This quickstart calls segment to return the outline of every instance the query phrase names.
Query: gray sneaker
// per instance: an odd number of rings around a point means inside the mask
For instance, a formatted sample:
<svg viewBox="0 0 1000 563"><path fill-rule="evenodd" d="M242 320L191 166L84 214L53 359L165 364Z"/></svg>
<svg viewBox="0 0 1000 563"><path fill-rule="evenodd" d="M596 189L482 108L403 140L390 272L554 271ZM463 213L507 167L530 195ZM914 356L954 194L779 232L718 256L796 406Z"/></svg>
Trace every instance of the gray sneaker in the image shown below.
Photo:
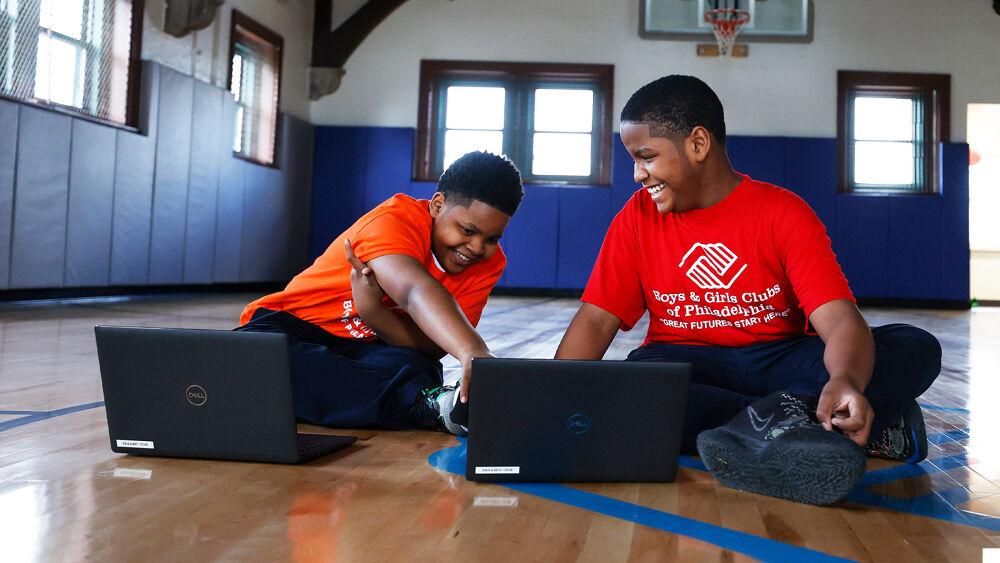
<svg viewBox="0 0 1000 563"><path fill-rule="evenodd" d="M409 412L411 421L416 428L445 432L460 436L468 435L468 429L463 423L467 424L467 405L458 402L459 395L458 391L459 383L454 386L444 385L421 390ZM461 416L464 411L465 415Z"/></svg>

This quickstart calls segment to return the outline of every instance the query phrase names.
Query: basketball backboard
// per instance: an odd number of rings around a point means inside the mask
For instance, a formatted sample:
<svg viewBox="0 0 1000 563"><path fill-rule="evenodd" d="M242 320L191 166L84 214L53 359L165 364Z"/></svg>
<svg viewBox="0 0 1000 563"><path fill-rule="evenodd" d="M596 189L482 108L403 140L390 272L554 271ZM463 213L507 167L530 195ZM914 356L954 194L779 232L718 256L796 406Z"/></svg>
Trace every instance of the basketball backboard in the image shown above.
<svg viewBox="0 0 1000 563"><path fill-rule="evenodd" d="M712 38L712 26L704 20L705 11L721 8L744 10L750 13L750 21L742 27L738 41L779 42L798 42L807 43L812 41L813 20L811 0L640 0L640 37L651 39L689 40L704 41Z"/></svg>

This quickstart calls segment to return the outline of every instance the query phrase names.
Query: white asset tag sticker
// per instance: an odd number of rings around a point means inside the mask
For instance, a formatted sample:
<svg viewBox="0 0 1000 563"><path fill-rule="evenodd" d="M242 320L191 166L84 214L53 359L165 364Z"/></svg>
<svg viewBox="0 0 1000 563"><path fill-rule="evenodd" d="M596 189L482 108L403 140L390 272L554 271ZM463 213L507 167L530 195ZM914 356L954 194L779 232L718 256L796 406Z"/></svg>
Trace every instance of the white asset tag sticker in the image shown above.
<svg viewBox="0 0 1000 563"><path fill-rule="evenodd" d="M475 473L478 474L520 474L520 466L476 466Z"/></svg>
<svg viewBox="0 0 1000 563"><path fill-rule="evenodd" d="M117 447L124 448L133 448L150 449L154 449L154 442L150 441L128 440L116 440Z"/></svg>
<svg viewBox="0 0 1000 563"><path fill-rule="evenodd" d="M115 468L113 475L116 478L138 479L147 480L152 478L152 470L144 469L120 468Z"/></svg>

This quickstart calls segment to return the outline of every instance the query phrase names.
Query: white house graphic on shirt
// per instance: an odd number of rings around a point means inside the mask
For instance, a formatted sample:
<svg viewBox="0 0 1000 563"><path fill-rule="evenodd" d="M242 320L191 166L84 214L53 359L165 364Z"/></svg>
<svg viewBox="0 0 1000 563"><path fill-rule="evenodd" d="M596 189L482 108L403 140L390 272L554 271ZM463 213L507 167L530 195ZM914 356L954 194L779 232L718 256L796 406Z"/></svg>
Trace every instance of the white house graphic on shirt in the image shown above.
<svg viewBox="0 0 1000 563"><path fill-rule="evenodd" d="M735 254L722 243L705 244L696 242L683 257L678 267L683 268L689 257L695 254L695 259L686 272L687 277L695 283L700 289L729 289L735 281L747 267L746 263L734 273L731 272L739 259Z"/></svg>

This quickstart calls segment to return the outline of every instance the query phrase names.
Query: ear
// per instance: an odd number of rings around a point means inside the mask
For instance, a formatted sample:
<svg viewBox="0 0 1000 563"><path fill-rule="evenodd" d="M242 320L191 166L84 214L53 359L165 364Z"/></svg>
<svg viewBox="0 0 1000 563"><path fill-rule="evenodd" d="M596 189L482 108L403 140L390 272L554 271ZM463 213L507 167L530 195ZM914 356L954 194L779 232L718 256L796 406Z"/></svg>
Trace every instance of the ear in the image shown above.
<svg viewBox="0 0 1000 563"><path fill-rule="evenodd" d="M429 209L431 216L436 219L442 212L444 210L446 202L446 196L440 192L435 192L430 200Z"/></svg>
<svg viewBox="0 0 1000 563"><path fill-rule="evenodd" d="M700 163L706 160L713 146L714 139L707 129L700 125L694 127L685 142L685 147L689 158L694 162Z"/></svg>

